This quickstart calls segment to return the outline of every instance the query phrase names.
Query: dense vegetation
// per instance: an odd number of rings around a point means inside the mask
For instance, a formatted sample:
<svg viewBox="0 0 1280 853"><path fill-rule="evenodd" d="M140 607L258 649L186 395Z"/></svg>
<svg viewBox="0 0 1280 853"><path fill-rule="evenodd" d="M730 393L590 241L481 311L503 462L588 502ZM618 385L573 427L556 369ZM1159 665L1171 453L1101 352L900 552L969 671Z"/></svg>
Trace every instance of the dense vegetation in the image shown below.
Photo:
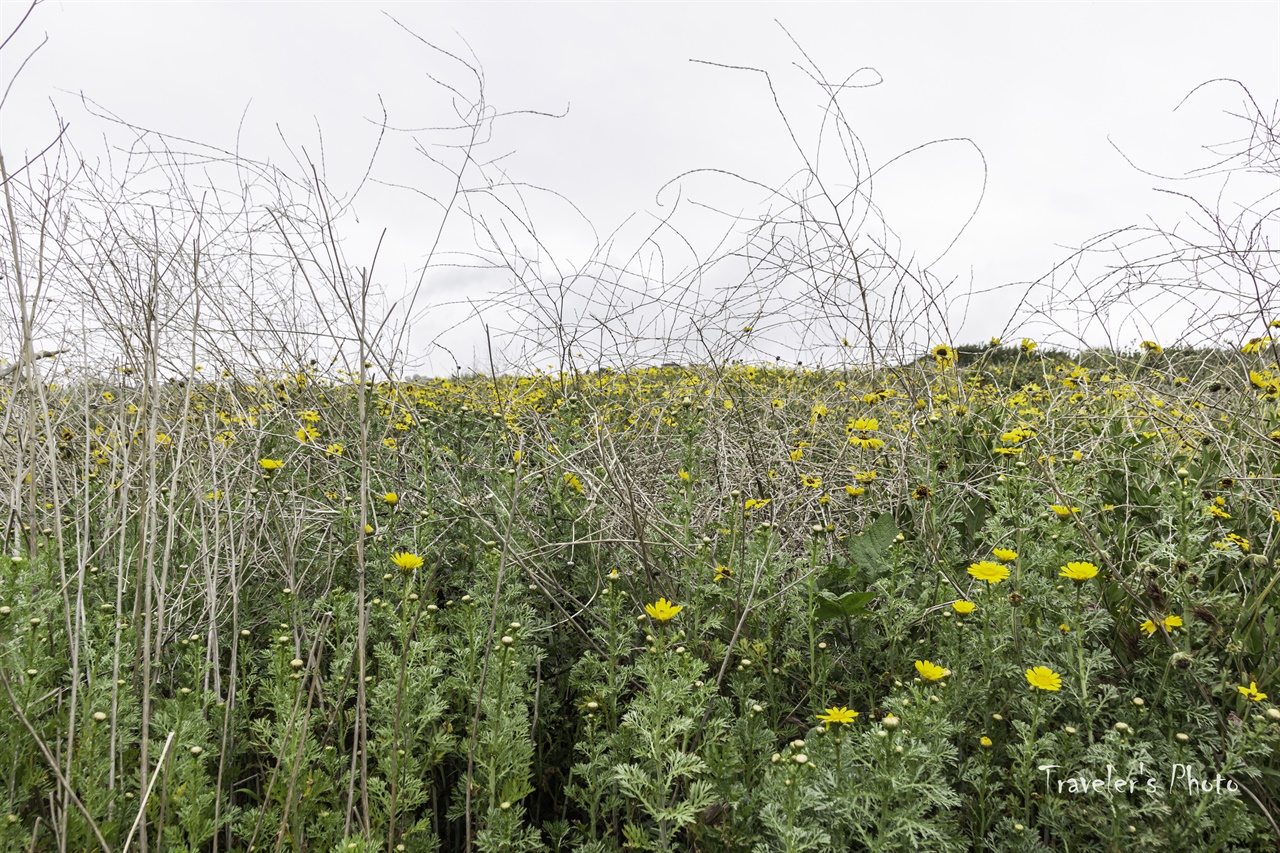
<svg viewBox="0 0 1280 853"><path fill-rule="evenodd" d="M0 848L51 849L59 826L67 849L219 850L1222 850L1270 849L1278 842L1280 713L1275 706L1280 525L1280 391L1266 339L1229 350L1047 353L1033 344L935 350L913 365L871 373L731 364L401 382L325 374L313 366L248 377L195 368L186 382L159 383L154 360L125 365L117 376L61 385L17 377L4 399L5 469L13 472L9 548L0 560L0 764L4 769Z"/></svg>

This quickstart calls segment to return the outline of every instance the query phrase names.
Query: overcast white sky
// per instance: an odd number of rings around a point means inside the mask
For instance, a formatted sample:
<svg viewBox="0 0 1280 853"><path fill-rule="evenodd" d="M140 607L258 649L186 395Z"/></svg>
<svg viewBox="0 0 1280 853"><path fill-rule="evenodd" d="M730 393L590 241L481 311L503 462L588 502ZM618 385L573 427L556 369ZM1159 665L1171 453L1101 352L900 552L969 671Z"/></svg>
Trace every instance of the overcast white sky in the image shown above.
<svg viewBox="0 0 1280 853"><path fill-rule="evenodd" d="M880 86L848 94L843 104L874 166L929 140L967 136L980 148L990 174L978 217L935 271L944 280L980 288L1041 277L1066 251L1098 233L1153 217L1167 225L1186 218L1184 206L1152 190L1159 182L1127 165L1112 142L1149 171L1180 174L1209 162L1200 146L1241 134L1221 113L1241 106L1237 89L1212 87L1174 114L1173 108L1195 85L1219 76L1239 79L1269 113L1280 88L1280 2L1090 3L467 3L75 2L47 0L3 59L3 80L41 36L49 39L19 79L0 119L0 143L9 162L39 149L55 131L54 104L82 152L93 152L105 128L81 109L73 93L82 92L129 122L229 149L243 113L242 152L286 163L276 130L313 152L319 126L333 184L354 188L371 151L381 95L393 126L425 126L450 120L426 72L460 81L446 60L419 44L382 13L450 51L472 51L485 70L488 102L503 110L569 111L563 119L514 118L498 126L496 149L514 152L504 165L513 177L560 192L579 207L603 237L634 213L642 233L662 211L654 195L665 182L687 170L710 167L736 172L768 185L781 185L802 166L759 76L692 63L696 59L768 69L805 148L811 151L821 116L819 92L794 67L802 58L780 24L833 81L869 65L884 78ZM903 160L882 174L875 196L908 255L929 260L945 248L979 199L984 165L971 147L950 143ZM434 236L434 218L409 194L374 188L356 202L363 229L389 229L380 269L393 296L404 289ZM561 204L534 208L541 236L556 258L580 264L597 239ZM980 299L952 326L956 344L1001 333L1011 311L1007 295ZM704 175L682 182L683 196L751 214L761 193ZM384 148L373 177L395 182L429 181L427 168L399 136ZM461 278L429 275L419 306L460 296ZM701 252L711 253L717 232L693 210L685 231ZM422 341L462 315L438 312L422 319ZM28 4L0 0L0 23L7 34ZM350 254L363 264L372 237L356 228ZM475 322L453 334L464 353L479 327Z"/></svg>

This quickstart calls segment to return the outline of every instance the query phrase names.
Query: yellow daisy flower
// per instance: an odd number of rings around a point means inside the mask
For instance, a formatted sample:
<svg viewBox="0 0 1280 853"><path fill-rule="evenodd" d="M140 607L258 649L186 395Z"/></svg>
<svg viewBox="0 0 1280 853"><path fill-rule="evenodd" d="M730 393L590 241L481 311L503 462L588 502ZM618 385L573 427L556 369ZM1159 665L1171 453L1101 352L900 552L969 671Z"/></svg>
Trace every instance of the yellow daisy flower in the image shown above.
<svg viewBox="0 0 1280 853"><path fill-rule="evenodd" d="M419 568L423 565L424 561L422 557L412 552L396 552L391 557L391 562L403 571L407 573Z"/></svg>
<svg viewBox="0 0 1280 853"><path fill-rule="evenodd" d="M968 574L978 580L986 581L991 584L998 583L1010 577L1008 568L998 563L984 560L973 564L968 569Z"/></svg>
<svg viewBox="0 0 1280 853"><path fill-rule="evenodd" d="M845 707L832 707L827 709L821 714L817 715L817 719L826 723L826 729L829 729L832 723L847 725L860 715L857 711L853 711Z"/></svg>
<svg viewBox="0 0 1280 853"><path fill-rule="evenodd" d="M1238 686L1238 691L1247 698L1253 701L1261 701L1267 698L1267 694L1262 692L1258 691L1256 682L1251 682L1248 688L1242 686Z"/></svg>
<svg viewBox="0 0 1280 853"><path fill-rule="evenodd" d="M934 664L927 660L922 661L917 660L914 665L917 671L921 677L928 681L935 681L939 680L947 675L949 671L943 667Z"/></svg>
<svg viewBox="0 0 1280 853"><path fill-rule="evenodd" d="M1046 691L1058 691L1061 687L1061 676L1048 667L1038 666L1027 670L1025 674L1028 682L1033 688Z"/></svg>
<svg viewBox="0 0 1280 853"><path fill-rule="evenodd" d="M1078 583L1083 582L1098 575L1099 568L1091 562L1083 561L1078 562L1070 562L1066 565L1061 567L1060 576L1070 579Z"/></svg>
<svg viewBox="0 0 1280 853"><path fill-rule="evenodd" d="M668 621L678 614L683 608L683 606L673 604L664 597L652 604L646 604L645 609L649 616L658 621L663 622Z"/></svg>

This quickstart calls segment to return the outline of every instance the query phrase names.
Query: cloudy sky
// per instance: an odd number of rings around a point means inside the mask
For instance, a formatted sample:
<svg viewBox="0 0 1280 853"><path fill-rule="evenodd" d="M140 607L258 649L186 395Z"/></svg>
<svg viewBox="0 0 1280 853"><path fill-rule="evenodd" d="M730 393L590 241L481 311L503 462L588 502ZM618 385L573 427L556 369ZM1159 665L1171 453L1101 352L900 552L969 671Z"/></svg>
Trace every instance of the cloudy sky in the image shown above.
<svg viewBox="0 0 1280 853"><path fill-rule="evenodd" d="M817 67L829 80L878 85L846 90L840 101L873 169L930 140L952 139L896 161L877 176L873 195L902 259L926 264L949 250L931 269L946 294L976 293L952 306L946 333L956 344L1005 333L1024 288L1093 235L1136 223L1185 224L1188 209L1147 172L1178 176L1212 161L1201 146L1241 136L1244 127L1223 115L1242 106L1238 88L1213 85L1173 111L1196 85L1217 77L1241 80L1266 112L1276 103L1280 78L1280 4L1272 2L1156 3L464 3L78 2L46 0L0 59L5 82L39 39L49 38L21 75L0 115L0 142L7 161L22 161L50 140L61 114L81 155L90 156L118 131L84 111L79 93L130 123L293 167L282 139L316 157L321 133L329 183L345 193L361 183L384 105L392 128L434 128L454 120L439 80L474 95L475 87L459 65L415 36L482 66L486 102L499 111L527 110L563 116L513 115L495 123L490 151L509 178L554 191L568 201L531 189L525 193L541 244L543 277L576 268L623 223L609 258L626 262L675 205L679 232L663 231L661 272L671 279L731 246L728 214L759 217L771 200L761 188L786 186L816 151L824 98L803 69ZM349 258L364 265L380 230L387 229L380 281L392 301L413 289L438 227L438 211L409 188L441 192L440 177L413 143L443 138L422 131L388 133L350 224ZM410 316L416 351L428 368L447 369L423 342L442 334L463 363L474 349L481 322L442 304L477 297L496 280L443 267L426 275ZM1150 334L1176 339L1181 332L1146 316L1118 329L1123 344ZM706 64L753 66L770 72L794 142L761 75ZM827 141L825 181L852 183ZM3 29L8 33L28 4L0 0ZM455 228L439 251L467 251L468 228ZM981 207L958 241L950 245L981 199Z"/></svg>

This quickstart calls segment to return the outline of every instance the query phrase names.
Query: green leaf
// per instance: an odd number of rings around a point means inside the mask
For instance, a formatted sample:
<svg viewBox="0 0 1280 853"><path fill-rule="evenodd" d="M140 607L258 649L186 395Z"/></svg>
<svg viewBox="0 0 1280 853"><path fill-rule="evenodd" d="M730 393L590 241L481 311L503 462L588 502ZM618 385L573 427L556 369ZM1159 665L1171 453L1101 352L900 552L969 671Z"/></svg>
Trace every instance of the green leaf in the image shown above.
<svg viewBox="0 0 1280 853"><path fill-rule="evenodd" d="M841 618L867 613L865 607L875 596L875 592L854 592L850 591L838 597L824 591L815 610L815 617L822 620Z"/></svg>
<svg viewBox="0 0 1280 853"><path fill-rule="evenodd" d="M1263 626L1255 624L1246 636L1244 645L1247 652L1252 655L1260 655L1265 645L1266 639Z"/></svg>
<svg viewBox="0 0 1280 853"><path fill-rule="evenodd" d="M848 557L840 553L835 553L822 576L817 580L817 588L826 590L835 587L846 588L854 579L853 567Z"/></svg>
<svg viewBox="0 0 1280 853"><path fill-rule="evenodd" d="M989 513L987 502L982 495L973 495L957 518L951 522L958 534L961 542L966 551L973 551L977 545L977 538L980 533Z"/></svg>
<svg viewBox="0 0 1280 853"><path fill-rule="evenodd" d="M899 532L891 514L885 513L876 518L874 522L861 534L876 548L886 551L894 542Z"/></svg>
<svg viewBox="0 0 1280 853"><path fill-rule="evenodd" d="M873 581L882 575L887 573L890 568L886 552L898 535L898 530L891 514L886 513L881 515L860 534L848 538L847 550L850 558L865 575L868 581Z"/></svg>

